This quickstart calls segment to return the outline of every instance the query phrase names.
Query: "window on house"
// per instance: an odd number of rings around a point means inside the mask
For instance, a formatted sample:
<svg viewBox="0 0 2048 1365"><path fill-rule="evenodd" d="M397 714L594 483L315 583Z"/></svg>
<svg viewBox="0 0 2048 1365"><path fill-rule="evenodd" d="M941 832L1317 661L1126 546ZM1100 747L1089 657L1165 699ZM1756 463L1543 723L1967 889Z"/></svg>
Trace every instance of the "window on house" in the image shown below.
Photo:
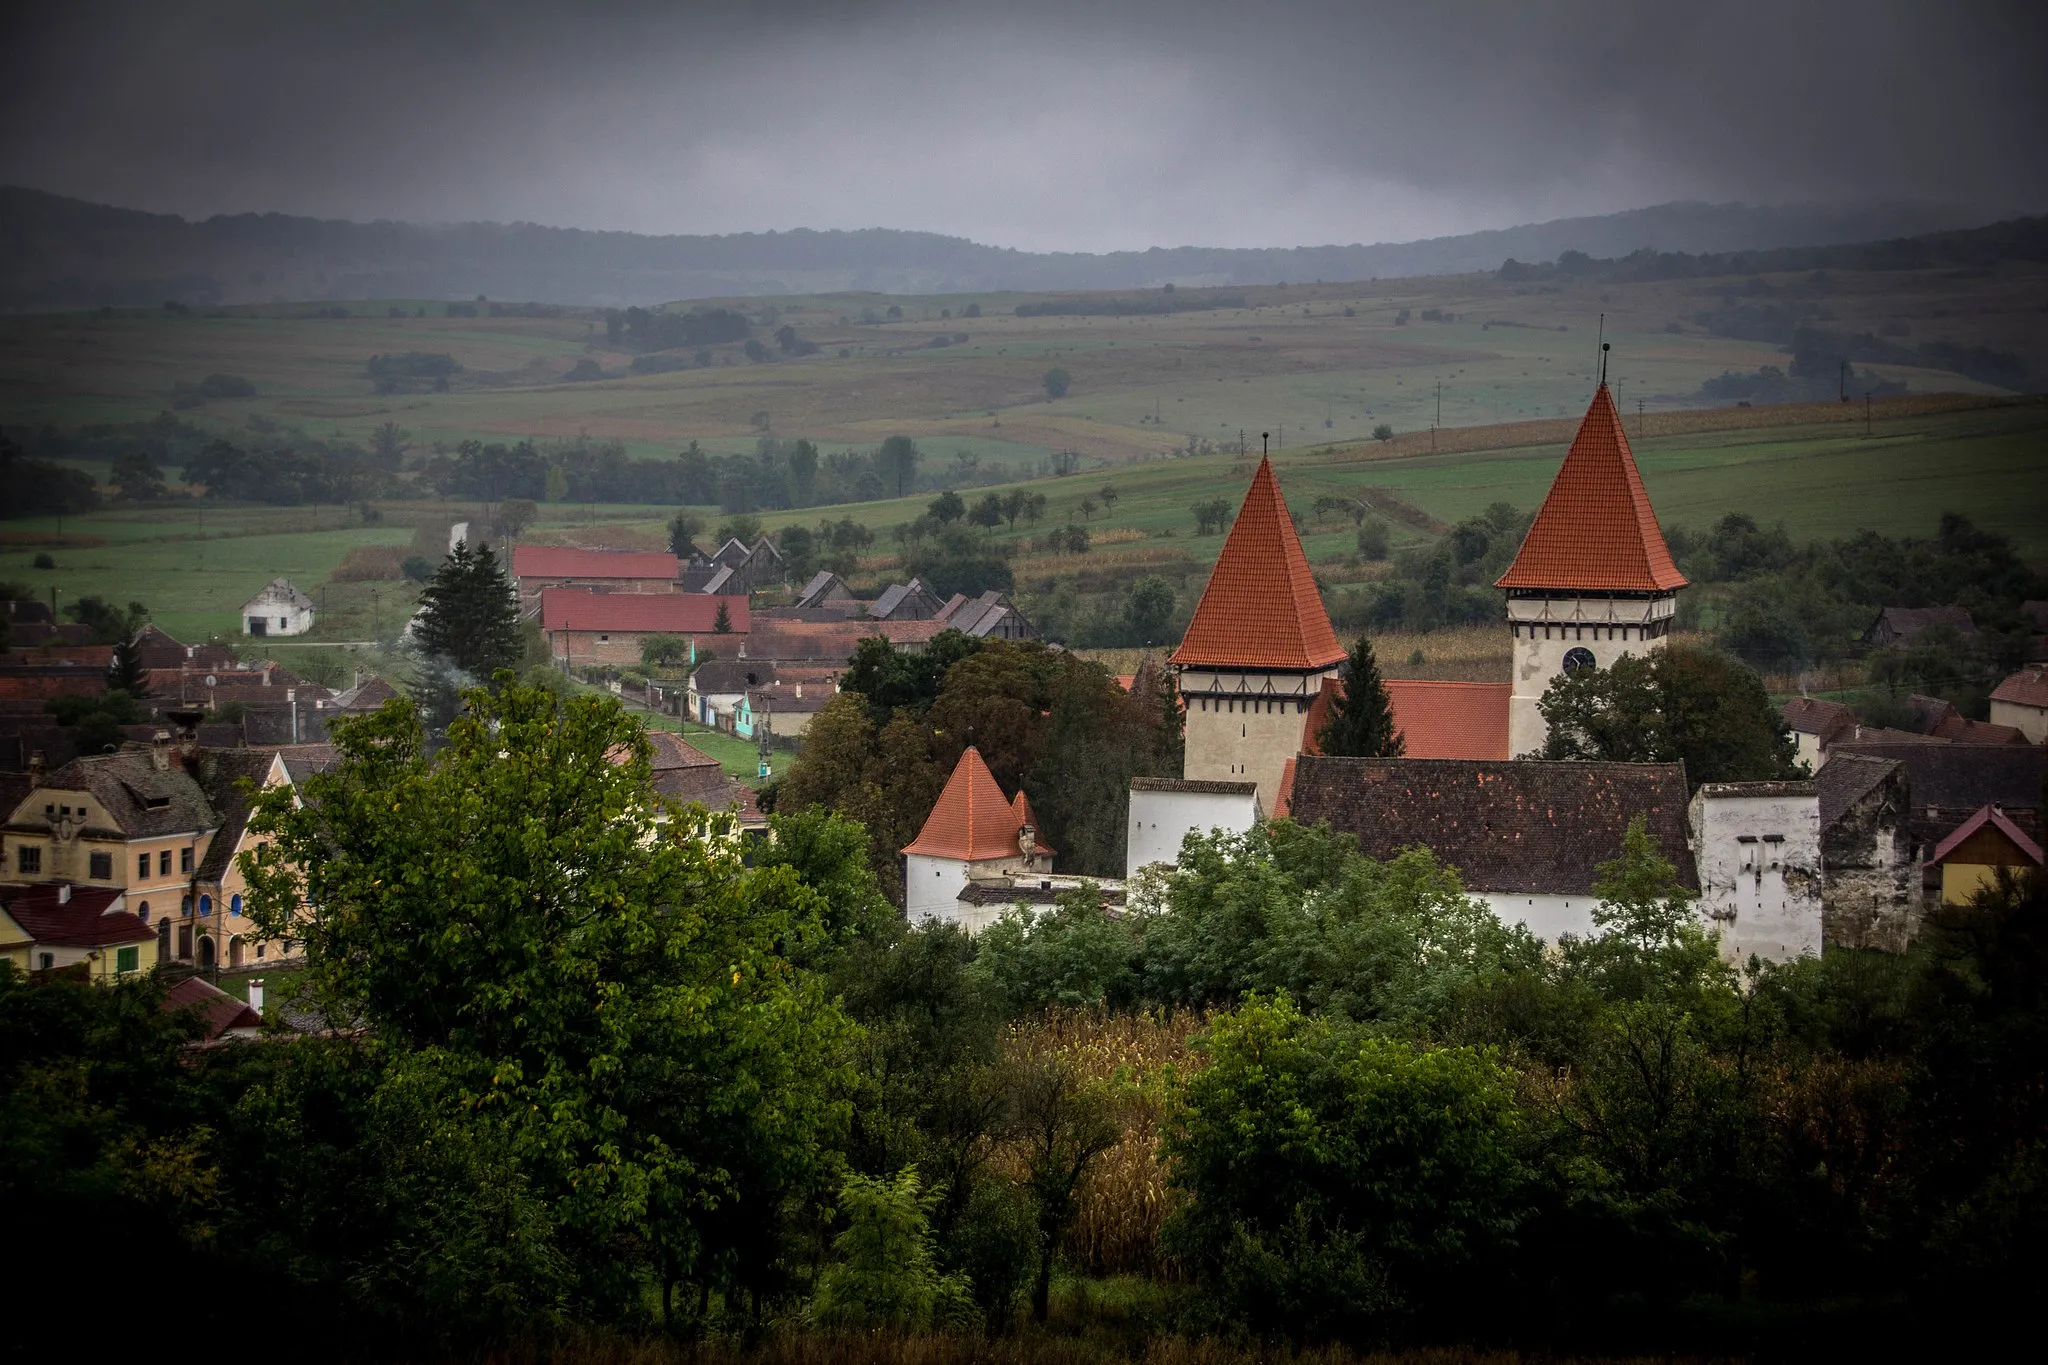
<svg viewBox="0 0 2048 1365"><path fill-rule="evenodd" d="M42 851L39 846L21 845L17 847L17 870L23 874L39 874L42 867Z"/></svg>
<svg viewBox="0 0 2048 1365"><path fill-rule="evenodd" d="M171 872L172 852L167 849L159 852L159 864L158 869L159 875L167 875Z"/></svg>
<svg viewBox="0 0 2048 1365"><path fill-rule="evenodd" d="M113 876L113 858L110 852L92 852L89 856L89 878L93 880L111 880Z"/></svg>
<svg viewBox="0 0 2048 1365"><path fill-rule="evenodd" d="M230 916L241 916L243 912L243 899L238 893L231 897L229 912Z"/></svg>
<svg viewBox="0 0 2048 1365"><path fill-rule="evenodd" d="M258 961L264 960L265 954L265 945L260 943L256 947L255 952L255 956Z"/></svg>
<svg viewBox="0 0 2048 1365"><path fill-rule="evenodd" d="M50 970L55 967L54 954L49 952L44 952L39 955L39 967L44 970Z"/></svg>
<svg viewBox="0 0 2048 1365"><path fill-rule="evenodd" d="M150 876L151 858L149 853L145 852L138 855L137 860L137 880L146 879Z"/></svg>
<svg viewBox="0 0 2048 1365"><path fill-rule="evenodd" d="M149 921L151 911L149 902L143 901L139 904L137 913L140 921L146 925Z"/></svg>
<svg viewBox="0 0 2048 1365"><path fill-rule="evenodd" d="M137 947L130 946L117 948L116 972L123 974L135 972L139 969L139 951Z"/></svg>
<svg viewBox="0 0 2048 1365"><path fill-rule="evenodd" d="M211 896L207 894L202 894L199 899L199 917L210 917L213 905Z"/></svg>
<svg viewBox="0 0 2048 1365"><path fill-rule="evenodd" d="M179 871L189 873L193 867L193 850L189 846L179 850Z"/></svg>

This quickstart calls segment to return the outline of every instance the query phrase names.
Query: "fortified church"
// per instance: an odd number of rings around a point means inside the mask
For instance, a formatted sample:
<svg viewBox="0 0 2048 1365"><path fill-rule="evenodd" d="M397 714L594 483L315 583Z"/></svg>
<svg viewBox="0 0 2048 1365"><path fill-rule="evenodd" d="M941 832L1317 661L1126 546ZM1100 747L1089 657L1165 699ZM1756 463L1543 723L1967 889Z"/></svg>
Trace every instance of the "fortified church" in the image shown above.
<svg viewBox="0 0 2048 1365"><path fill-rule="evenodd" d="M1322 756L1315 741L1343 687L1347 651L1334 632L1269 461L1261 461L1182 643L1172 657L1186 717L1183 776L1134 779L1128 797L1126 875L1176 863L1187 835L1244 831L1280 815L1352 835L1365 855L1383 860L1420 845L1457 870L1467 893L1543 939L1594 933L1600 866L1614 858L1637 818L1685 887L1698 891L1728 957L1792 958L1821 949L1819 802L1814 782L1710 783L1690 793L1682 763L1541 762L1547 732L1537 704L1557 676L1663 648L1685 580L1673 563L1604 379L1514 561L1499 580L1514 648L1508 683L1388 681L1392 717L1406 745L1403 758ZM906 909L913 922L934 918L978 930L1011 905L1044 906L1080 880L1055 876L1022 794L1006 797L974 748L967 749L917 841L905 848ZM1125 888L1100 882L1097 892L1119 905Z"/></svg>
<svg viewBox="0 0 2048 1365"><path fill-rule="evenodd" d="M1556 675L1586 667L1607 667L1624 654L1660 649L1674 615L1676 592L1686 585L1665 544L1608 388L1602 382L1518 555L1496 586L1506 590L1508 623L1514 639L1513 680L1509 685L1391 680L1387 685L1396 727L1404 733L1409 759L1500 760L1541 751L1547 735L1537 704ZM1269 462L1262 461L1181 646L1173 655L1186 708L1185 780L1253 784L1265 814L1284 812L1296 757L1314 753L1347 650L1334 633Z"/></svg>

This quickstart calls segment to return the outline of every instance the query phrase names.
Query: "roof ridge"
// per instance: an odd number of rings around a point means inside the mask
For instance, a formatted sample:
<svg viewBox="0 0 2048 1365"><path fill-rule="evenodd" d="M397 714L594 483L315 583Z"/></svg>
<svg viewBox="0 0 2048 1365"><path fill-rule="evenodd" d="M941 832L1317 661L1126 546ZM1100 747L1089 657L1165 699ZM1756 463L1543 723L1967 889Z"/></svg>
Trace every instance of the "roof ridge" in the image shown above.
<svg viewBox="0 0 2048 1365"><path fill-rule="evenodd" d="M1223 545L1183 640L1171 657L1172 663L1200 667L1318 669L1337 663L1347 654L1335 634L1268 457L1262 458Z"/></svg>
<svg viewBox="0 0 2048 1365"><path fill-rule="evenodd" d="M1495 583L1495 587L1564 590L1669 592L1687 585L1665 542L1607 384L1600 384L1547 494L1511 566Z"/></svg>

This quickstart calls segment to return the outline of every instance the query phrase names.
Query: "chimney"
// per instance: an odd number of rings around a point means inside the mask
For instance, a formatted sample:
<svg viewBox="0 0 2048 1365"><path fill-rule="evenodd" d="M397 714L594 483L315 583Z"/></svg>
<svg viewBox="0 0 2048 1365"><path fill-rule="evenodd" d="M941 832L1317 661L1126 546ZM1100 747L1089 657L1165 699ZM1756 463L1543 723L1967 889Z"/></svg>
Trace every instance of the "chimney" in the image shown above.
<svg viewBox="0 0 2048 1365"><path fill-rule="evenodd" d="M69 883L59 884L57 891L57 900L59 905L68 904L71 897L72 887Z"/></svg>
<svg viewBox="0 0 2048 1365"><path fill-rule="evenodd" d="M40 786L46 775L47 764L45 752L39 749L31 752L27 771L30 788L33 789Z"/></svg>
<svg viewBox="0 0 2048 1365"><path fill-rule="evenodd" d="M157 771L168 771L171 737L167 730L157 730L152 737L151 757L153 765Z"/></svg>
<svg viewBox="0 0 2048 1365"><path fill-rule="evenodd" d="M795 684L795 699L801 701L803 694L803 685L800 681Z"/></svg>
<svg viewBox="0 0 2048 1365"><path fill-rule="evenodd" d="M247 984L247 999L249 1007L260 1015L264 1008L265 985L262 978L253 978Z"/></svg>

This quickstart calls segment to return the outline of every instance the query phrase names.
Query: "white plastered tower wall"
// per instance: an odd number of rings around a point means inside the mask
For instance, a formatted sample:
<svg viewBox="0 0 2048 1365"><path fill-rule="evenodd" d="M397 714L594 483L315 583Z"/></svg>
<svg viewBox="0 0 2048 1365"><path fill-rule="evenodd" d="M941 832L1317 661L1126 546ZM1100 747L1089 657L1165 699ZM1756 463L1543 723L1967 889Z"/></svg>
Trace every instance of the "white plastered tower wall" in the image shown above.
<svg viewBox="0 0 2048 1365"><path fill-rule="evenodd" d="M1506 605L1513 640L1513 668L1509 726L1509 753L1517 758L1540 753L1549 732L1537 705L1555 679L1574 664L1608 668L1625 655L1654 653L1664 647L1675 613L1676 594L1588 595L1511 589Z"/></svg>
<svg viewBox="0 0 2048 1365"><path fill-rule="evenodd" d="M1717 932L1723 958L1740 964L1752 955L1782 963L1823 951L1823 915L1818 786L1810 782L1705 783L1689 802L1689 828L1701 890L1701 909Z"/></svg>
<svg viewBox="0 0 2048 1365"><path fill-rule="evenodd" d="M1335 666L1311 672L1231 671L1184 667L1178 681L1185 708L1184 778L1195 781L1255 783L1260 806L1267 811L1275 810L1286 762L1299 753L1307 711L1321 692L1323 681L1339 676Z"/></svg>

